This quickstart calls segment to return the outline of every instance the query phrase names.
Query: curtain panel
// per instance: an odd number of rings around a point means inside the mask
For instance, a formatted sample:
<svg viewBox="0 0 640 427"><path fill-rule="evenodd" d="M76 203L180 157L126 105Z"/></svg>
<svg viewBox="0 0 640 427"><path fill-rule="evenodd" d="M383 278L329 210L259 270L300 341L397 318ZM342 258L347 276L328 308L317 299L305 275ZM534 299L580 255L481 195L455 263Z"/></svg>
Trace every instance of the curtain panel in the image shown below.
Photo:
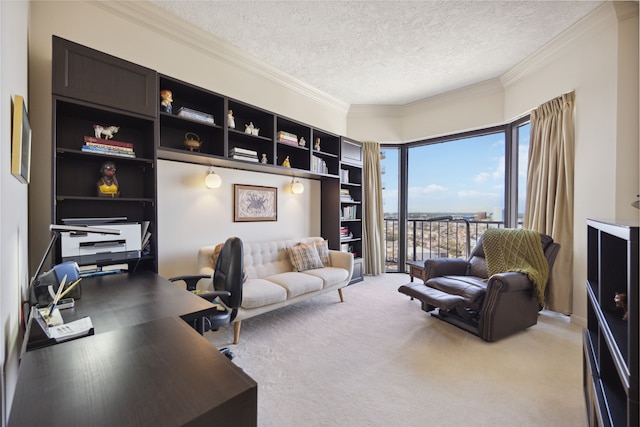
<svg viewBox="0 0 640 427"><path fill-rule="evenodd" d="M378 275L385 273L385 252L383 230L383 208L381 174L380 155L380 144L376 142L363 142L363 188L365 196L363 207L363 251L364 273L368 275Z"/></svg>
<svg viewBox="0 0 640 427"><path fill-rule="evenodd" d="M574 125L575 93L571 92L547 102L531 112L530 141L528 164L527 189L524 228L535 230L552 236L561 246L555 262L547 291L547 306L550 310L566 314L572 314L573 266L573 251L574 181L574 155L575 133Z"/></svg>

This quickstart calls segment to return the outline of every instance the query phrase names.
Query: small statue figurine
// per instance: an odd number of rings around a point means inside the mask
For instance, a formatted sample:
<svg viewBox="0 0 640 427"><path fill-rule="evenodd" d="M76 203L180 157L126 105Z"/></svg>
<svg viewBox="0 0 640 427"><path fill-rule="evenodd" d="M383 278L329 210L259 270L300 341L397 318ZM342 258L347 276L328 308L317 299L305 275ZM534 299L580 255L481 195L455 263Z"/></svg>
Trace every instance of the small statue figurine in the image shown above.
<svg viewBox="0 0 640 427"><path fill-rule="evenodd" d="M304 137L301 137L299 141L299 146L304 147L306 146L306 141Z"/></svg>
<svg viewBox="0 0 640 427"><path fill-rule="evenodd" d="M320 143L320 139L318 136L315 140L314 148L316 151L320 151L321 149Z"/></svg>
<svg viewBox="0 0 640 427"><path fill-rule="evenodd" d="M263 153L260 161L263 164L267 164L268 162L268 161L266 153Z"/></svg>
<svg viewBox="0 0 640 427"><path fill-rule="evenodd" d="M109 197L116 198L120 196L120 191L118 182L115 175L116 171L115 163L108 161L103 163L100 170L101 176L97 183L97 189L99 197Z"/></svg>
<svg viewBox="0 0 640 427"><path fill-rule="evenodd" d="M94 125L93 125L95 137L98 138L102 138L102 135L104 135L104 139L112 139L114 134L118 132L119 131L119 127L115 126L111 126L105 127L101 125L96 124Z"/></svg>
<svg viewBox="0 0 640 427"><path fill-rule="evenodd" d="M229 109L228 112L228 127L234 129L235 129L235 119L233 115L233 110Z"/></svg>
<svg viewBox="0 0 640 427"><path fill-rule="evenodd" d="M160 108L162 112L171 113L172 113L172 101L173 103L172 95L172 91L168 90L161 90L160 92L161 100L161 104Z"/></svg>
<svg viewBox="0 0 640 427"><path fill-rule="evenodd" d="M614 299L616 309L620 309L623 311L623 315L622 320L625 321L628 319L627 293L621 293L615 292Z"/></svg>
<svg viewBox="0 0 640 427"><path fill-rule="evenodd" d="M246 123L245 126L245 133L249 134L253 134L253 132L255 128L252 122L251 122L247 125Z"/></svg>
<svg viewBox="0 0 640 427"><path fill-rule="evenodd" d="M284 167L290 168L291 166L289 158L289 156L287 156L283 162L282 165Z"/></svg>

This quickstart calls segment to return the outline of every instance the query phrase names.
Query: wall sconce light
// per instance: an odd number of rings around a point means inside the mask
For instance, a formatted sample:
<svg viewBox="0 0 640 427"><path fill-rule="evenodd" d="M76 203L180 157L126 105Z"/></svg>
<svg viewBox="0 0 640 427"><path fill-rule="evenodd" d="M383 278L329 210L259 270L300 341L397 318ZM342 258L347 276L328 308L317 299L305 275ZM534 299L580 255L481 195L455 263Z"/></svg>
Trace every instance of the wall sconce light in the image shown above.
<svg viewBox="0 0 640 427"><path fill-rule="evenodd" d="M304 186L296 179L292 178L291 189L293 194L299 194L303 193L304 190Z"/></svg>
<svg viewBox="0 0 640 427"><path fill-rule="evenodd" d="M208 175L206 176L205 180L205 184L207 188L212 189L219 188L221 185L222 181L220 176L214 173L213 168L211 168Z"/></svg>

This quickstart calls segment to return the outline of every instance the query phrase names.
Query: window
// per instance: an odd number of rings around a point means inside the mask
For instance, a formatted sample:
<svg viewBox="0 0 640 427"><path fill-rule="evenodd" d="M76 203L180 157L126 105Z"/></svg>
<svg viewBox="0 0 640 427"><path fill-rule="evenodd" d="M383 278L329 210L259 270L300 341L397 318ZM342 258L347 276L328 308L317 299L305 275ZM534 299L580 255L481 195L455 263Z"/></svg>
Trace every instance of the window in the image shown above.
<svg viewBox="0 0 640 427"><path fill-rule="evenodd" d="M387 146L382 149L383 195L387 271L405 271L406 261L427 259L433 257L466 257L478 237L488 228L514 227L522 226L525 206L527 166L529 139L529 122L527 117L508 125L394 146Z"/></svg>

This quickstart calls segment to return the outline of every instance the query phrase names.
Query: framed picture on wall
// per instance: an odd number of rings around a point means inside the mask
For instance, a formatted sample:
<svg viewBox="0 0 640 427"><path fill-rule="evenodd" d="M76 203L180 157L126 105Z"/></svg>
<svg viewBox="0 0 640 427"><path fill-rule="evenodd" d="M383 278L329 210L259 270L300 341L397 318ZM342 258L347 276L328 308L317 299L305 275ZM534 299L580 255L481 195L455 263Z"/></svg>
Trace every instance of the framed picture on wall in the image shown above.
<svg viewBox="0 0 640 427"><path fill-rule="evenodd" d="M30 180L31 144L31 130L25 102L23 97L19 95L15 95L14 99L13 108L12 135L11 166L11 173L22 183L28 184Z"/></svg>
<svg viewBox="0 0 640 427"><path fill-rule="evenodd" d="M273 187L257 186L252 185L234 184L234 222L274 221L277 221L277 188Z"/></svg>

